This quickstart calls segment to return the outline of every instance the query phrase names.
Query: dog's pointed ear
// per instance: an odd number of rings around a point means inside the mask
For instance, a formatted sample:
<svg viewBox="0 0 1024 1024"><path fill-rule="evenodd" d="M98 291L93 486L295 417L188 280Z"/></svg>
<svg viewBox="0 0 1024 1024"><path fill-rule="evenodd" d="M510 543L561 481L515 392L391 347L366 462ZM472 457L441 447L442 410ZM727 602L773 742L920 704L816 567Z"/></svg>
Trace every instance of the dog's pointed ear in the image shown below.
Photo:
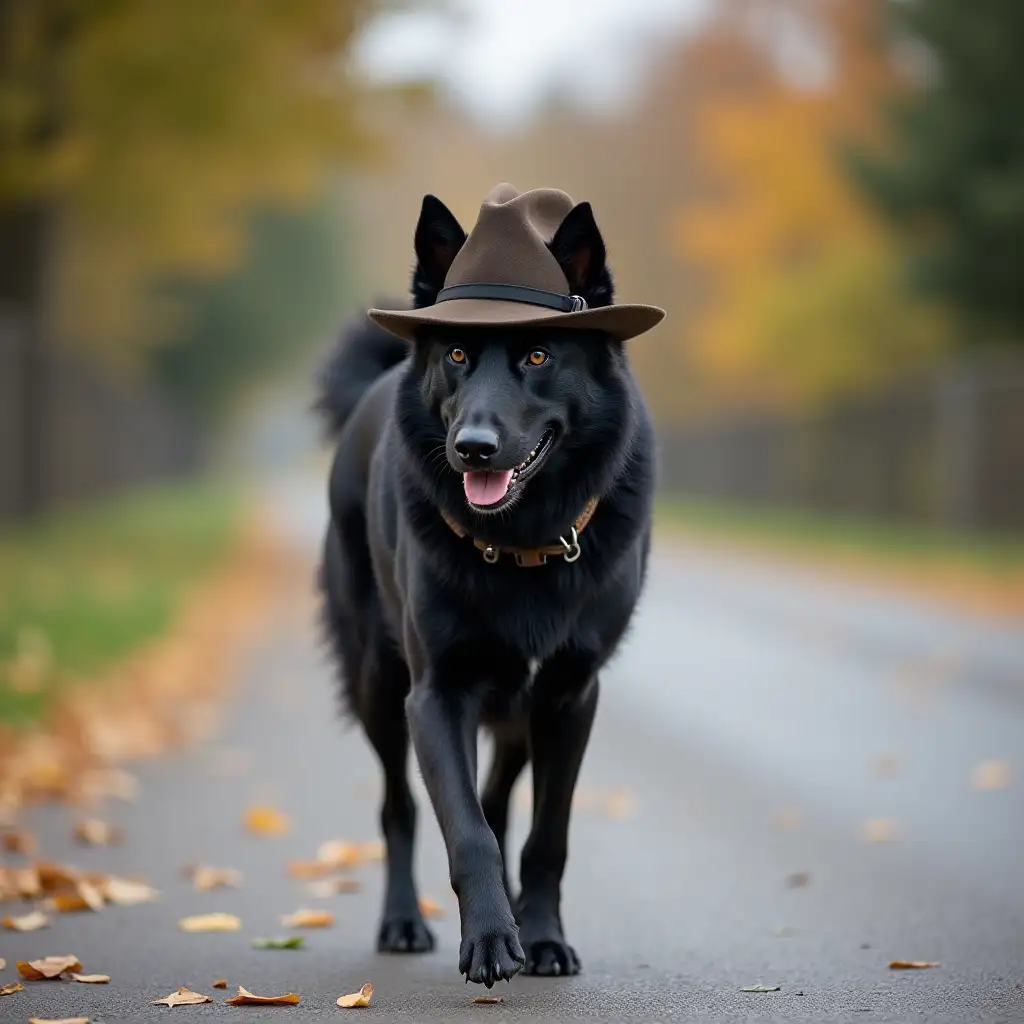
<svg viewBox="0 0 1024 1024"><path fill-rule="evenodd" d="M464 243L467 236L458 221L445 204L430 193L424 197L414 237L414 246L417 262L413 275L412 291L415 308L432 305L443 285L451 264Z"/></svg>
<svg viewBox="0 0 1024 1024"><path fill-rule="evenodd" d="M571 293L581 295L592 308L608 305L612 302L613 294L611 275L606 264L606 248L596 223L590 203L584 202L575 206L567 215L557 230L549 246L565 275L569 284Z"/></svg>

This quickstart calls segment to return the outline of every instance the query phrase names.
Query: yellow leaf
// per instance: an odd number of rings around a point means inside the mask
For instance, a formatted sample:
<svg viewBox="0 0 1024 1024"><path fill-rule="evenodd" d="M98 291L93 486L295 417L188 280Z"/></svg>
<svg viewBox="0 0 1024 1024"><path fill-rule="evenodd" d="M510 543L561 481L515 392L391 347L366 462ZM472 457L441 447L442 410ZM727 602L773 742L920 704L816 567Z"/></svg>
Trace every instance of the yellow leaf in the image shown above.
<svg viewBox="0 0 1024 1024"><path fill-rule="evenodd" d="M288 876L298 879L321 879L337 871L339 866L328 861L314 860L290 860L287 865Z"/></svg>
<svg viewBox="0 0 1024 1024"><path fill-rule="evenodd" d="M160 893L154 888L143 882L111 876L103 881L101 890L107 901L120 906L131 906L143 903L156 901Z"/></svg>
<svg viewBox="0 0 1024 1024"><path fill-rule="evenodd" d="M939 962L893 960L888 965L890 969L895 970L920 969L934 968L939 966Z"/></svg>
<svg viewBox="0 0 1024 1024"><path fill-rule="evenodd" d="M63 1018L58 1019L46 1018L40 1018L32 1017L28 1019L29 1024L89 1024L89 1018L85 1017Z"/></svg>
<svg viewBox="0 0 1024 1024"><path fill-rule="evenodd" d="M241 921L237 916L225 913L217 912L201 915L196 915L184 918L179 921L179 927L182 931L194 933L207 932L229 932L238 931L241 927Z"/></svg>
<svg viewBox="0 0 1024 1024"><path fill-rule="evenodd" d="M344 995L338 998L337 1003L338 1007L347 1008L364 1007L369 1006L374 992L373 984L369 983L365 983L358 992Z"/></svg>
<svg viewBox="0 0 1024 1024"><path fill-rule="evenodd" d="M169 1007L173 1007L183 1005L192 1005L213 1002L213 999L207 995L190 990L186 987L182 986L175 992L161 999L153 1000L151 1005L165 1005Z"/></svg>
<svg viewBox="0 0 1024 1024"><path fill-rule="evenodd" d="M50 907L60 913L70 913L88 910L93 911L101 911L104 906L103 896L96 886L86 881L79 881L73 889L55 893L47 903Z"/></svg>
<svg viewBox="0 0 1024 1024"><path fill-rule="evenodd" d="M328 898L335 895L360 891L362 887L358 879L333 876L312 881L307 885L306 890L309 895L315 898Z"/></svg>
<svg viewBox="0 0 1024 1024"><path fill-rule="evenodd" d="M285 927L302 928L323 928L332 926L335 919L333 914L328 911L303 908L281 918L282 923Z"/></svg>
<svg viewBox="0 0 1024 1024"><path fill-rule="evenodd" d="M0 987L0 996L10 995L24 990L24 986L17 982L12 982Z"/></svg>
<svg viewBox="0 0 1024 1024"><path fill-rule="evenodd" d="M444 916L444 910L436 901L429 897L419 897L418 903L421 914L427 918L439 918Z"/></svg>
<svg viewBox="0 0 1024 1024"><path fill-rule="evenodd" d="M109 976L101 974L87 974L72 973L71 977L73 981L88 984L106 984L111 980Z"/></svg>
<svg viewBox="0 0 1024 1024"><path fill-rule="evenodd" d="M242 873L236 869L228 868L220 868L202 865L194 865L186 869L186 873L190 875L195 889L199 891L211 891L220 887L237 887L241 886L243 879Z"/></svg>
<svg viewBox="0 0 1024 1024"><path fill-rule="evenodd" d="M23 932L35 931L50 925L49 917L37 909L23 916L7 916L3 918L4 929Z"/></svg>
<svg viewBox="0 0 1024 1024"><path fill-rule="evenodd" d="M34 981L59 978L63 974L67 972L78 972L82 971L82 964L75 955L57 955L43 958L28 962L20 961L16 963L17 969L23 978Z"/></svg>
<svg viewBox="0 0 1024 1024"><path fill-rule="evenodd" d="M363 858L360 846L351 842L336 839L323 842L318 848L316 856L316 862L325 864L332 868L344 868L357 866Z"/></svg>
<svg viewBox="0 0 1024 1024"><path fill-rule="evenodd" d="M282 812L268 805L253 805L247 809L244 819L246 829L253 834L265 836L280 836L290 832L290 819Z"/></svg>
<svg viewBox="0 0 1024 1024"><path fill-rule="evenodd" d="M251 1004L268 1005L297 1005L301 998L298 994L290 993L278 996L264 996L254 995L239 984L238 994L234 997L224 1001L231 1005L247 1005Z"/></svg>

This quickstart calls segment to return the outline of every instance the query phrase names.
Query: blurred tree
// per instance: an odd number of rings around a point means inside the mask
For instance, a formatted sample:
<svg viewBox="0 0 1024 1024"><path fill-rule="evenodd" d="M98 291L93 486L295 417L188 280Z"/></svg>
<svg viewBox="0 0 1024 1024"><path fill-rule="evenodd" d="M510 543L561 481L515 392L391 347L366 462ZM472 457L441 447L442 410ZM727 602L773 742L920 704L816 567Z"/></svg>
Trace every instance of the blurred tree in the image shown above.
<svg viewBox="0 0 1024 1024"><path fill-rule="evenodd" d="M189 310L188 319L171 343L153 351L154 371L159 383L175 397L177 403L204 420L220 414L237 391L296 360L296 356L335 330L347 303L344 285L343 261L333 204L323 202L302 211L275 209L261 211L252 218L249 251L241 266L226 275L178 279L166 286L166 294Z"/></svg>
<svg viewBox="0 0 1024 1024"><path fill-rule="evenodd" d="M335 159L353 154L366 144L356 123L344 53L369 0L0 0L0 232L13 241L17 258L0 261L0 300L52 303L52 316L70 337L121 356L153 342L171 320L146 285L168 271L222 270L242 258L246 210L270 198L291 201L310 196Z"/></svg>
<svg viewBox="0 0 1024 1024"><path fill-rule="evenodd" d="M753 401L789 405L824 402L871 385L931 357L942 342L941 318L908 299L897 285L895 239L846 178L837 156L846 137L873 138L877 106L895 87L891 65L875 31L883 0L831 0L827 3L788 3L771 5L789 17L799 14L798 28L827 59L828 71L822 83L795 83L764 40L746 32L750 24L738 16L691 44L717 53L721 84L699 98L695 140L707 187L683 203L675 222L676 252L705 281L706 289L690 340L697 369L709 382L706 401ZM762 17L768 6L752 8Z"/></svg>
<svg viewBox="0 0 1024 1024"><path fill-rule="evenodd" d="M982 0L968 5L957 0L889 0L897 24L926 54L919 88L897 105L892 123L897 151L890 156L859 154L854 165L878 202L897 222L910 228L915 250L913 279L927 293L941 295L955 302L978 330L963 333L970 342L1000 337L1024 344L1024 262L1021 258L1024 223L1024 81L1021 65L1024 48L1024 4L1017 0Z"/></svg>

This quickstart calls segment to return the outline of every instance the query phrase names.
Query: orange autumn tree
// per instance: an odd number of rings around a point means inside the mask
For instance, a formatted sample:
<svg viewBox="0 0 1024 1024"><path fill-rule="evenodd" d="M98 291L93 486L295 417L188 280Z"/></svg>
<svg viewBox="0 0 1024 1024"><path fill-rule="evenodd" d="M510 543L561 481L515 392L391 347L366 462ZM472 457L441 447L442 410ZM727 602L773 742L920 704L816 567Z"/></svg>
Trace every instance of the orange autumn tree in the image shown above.
<svg viewBox="0 0 1024 1024"><path fill-rule="evenodd" d="M696 114L695 145L705 187L679 209L673 223L673 246L684 265L704 282L704 297L687 340L694 364L707 383L707 403L753 403L793 408L823 403L876 384L931 359L944 342L943 318L911 299L901 285L899 246L844 173L840 153L844 143L876 137L880 107L898 84L880 37L882 0L834 0L808 4L790 0L755 7L761 17L767 8L797 26L828 66L819 83L796 83L764 41L749 31L751 6L730 4L730 19L713 27L695 47L712 46L735 64L746 63L744 75L724 75L722 88L705 91Z"/></svg>

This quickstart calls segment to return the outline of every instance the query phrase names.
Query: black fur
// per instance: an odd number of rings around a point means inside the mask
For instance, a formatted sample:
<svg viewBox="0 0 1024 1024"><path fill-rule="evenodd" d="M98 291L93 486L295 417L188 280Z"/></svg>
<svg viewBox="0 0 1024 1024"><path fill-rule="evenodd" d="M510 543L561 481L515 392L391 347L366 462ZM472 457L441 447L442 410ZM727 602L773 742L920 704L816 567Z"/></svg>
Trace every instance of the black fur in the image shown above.
<svg viewBox="0 0 1024 1024"><path fill-rule="evenodd" d="M398 347L365 324L349 333L324 375L321 405L341 433L330 477L330 513L321 573L325 614L341 664L347 700L380 757L386 782L381 822L388 853L387 889L377 947L393 952L431 949L434 941L418 909L412 870L415 810L407 780L407 749L410 736L448 849L452 885L459 897L462 935L458 969L470 980L489 985L522 969L535 974L575 974L580 962L564 937L559 909L571 799L597 703L598 675L625 633L644 581L650 533L654 454L652 426L622 345L596 332L536 328L488 330L437 328L421 336L397 366ZM499 448L487 465L502 470L521 464L548 429L555 438L520 491L497 512L469 505L461 473L470 467L453 440L467 428L489 430ZM572 287L596 307L613 299L604 246L588 204L570 213L550 244ZM416 233L415 303L431 302L466 235L441 201L426 197ZM459 538L441 518L442 509L474 537L503 546L534 547L558 542L594 495L601 500L580 541L583 555L571 565L558 556L537 568L520 568L507 555L490 565L468 538ZM513 901L504 856L510 791L528 759L533 763L534 795L533 827L522 853L520 891ZM495 734L495 758L481 797L476 794L476 736L481 725ZM526 357L537 348L550 354L542 366L532 366ZM449 355L454 345L466 354L458 364Z"/></svg>

